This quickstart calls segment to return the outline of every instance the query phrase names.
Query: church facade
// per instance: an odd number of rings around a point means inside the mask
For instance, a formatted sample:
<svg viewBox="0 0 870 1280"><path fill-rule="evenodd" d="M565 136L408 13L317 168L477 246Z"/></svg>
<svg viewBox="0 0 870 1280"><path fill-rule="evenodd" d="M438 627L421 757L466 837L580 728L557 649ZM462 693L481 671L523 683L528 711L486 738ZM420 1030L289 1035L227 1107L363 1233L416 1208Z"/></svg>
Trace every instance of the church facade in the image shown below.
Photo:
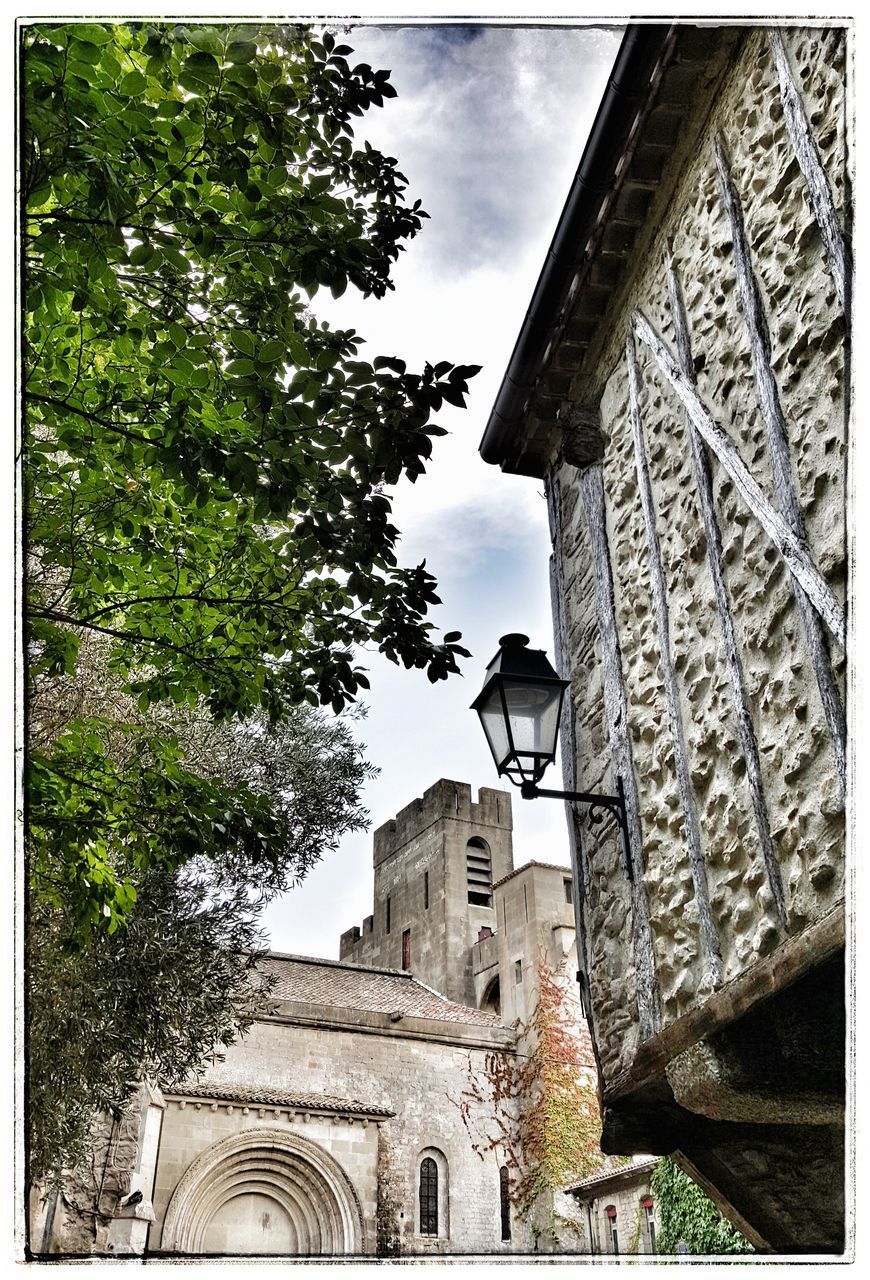
<svg viewBox="0 0 870 1280"><path fill-rule="evenodd" d="M512 1194L519 1174L511 1134L523 1101L495 1098L485 1085L497 1064L509 1064L529 1048L523 1030L536 1006L542 963L564 988L587 1080L594 1091L595 1067L576 997L572 886L569 869L540 863L513 867L510 794L482 788L476 801L469 786L443 779L374 834L375 891L372 916L342 935L338 962L272 953L263 962L273 980L269 1007L243 1040L197 1079L144 1085L131 1114L96 1137L92 1167L71 1180L60 1195L34 1204L30 1244L35 1255L107 1253L161 1257L192 1256L376 1257L525 1254L588 1250L586 1214L574 1198L556 1192L530 1214L518 1215Z"/></svg>

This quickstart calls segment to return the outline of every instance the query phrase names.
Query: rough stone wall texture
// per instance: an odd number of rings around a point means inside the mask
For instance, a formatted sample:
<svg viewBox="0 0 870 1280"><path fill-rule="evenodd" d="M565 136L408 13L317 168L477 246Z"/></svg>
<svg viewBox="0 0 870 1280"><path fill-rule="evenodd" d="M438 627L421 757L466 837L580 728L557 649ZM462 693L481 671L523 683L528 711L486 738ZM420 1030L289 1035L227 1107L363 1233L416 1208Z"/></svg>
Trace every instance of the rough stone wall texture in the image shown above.
<svg viewBox="0 0 870 1280"><path fill-rule="evenodd" d="M469 903L466 860L469 839L483 840L490 851L493 883L513 869L511 799L507 793L481 787L477 804L468 785L443 779L376 831L374 841L374 915L359 929L348 930L341 936L340 957L342 961L401 969L403 932L410 930L411 966L416 978L453 1000L473 1006L476 1002L471 950L482 926L496 928L493 908ZM387 932L386 899L390 898L389 927ZM428 908L425 904L425 878L428 873Z"/></svg>
<svg viewBox="0 0 870 1280"><path fill-rule="evenodd" d="M272 1107L262 1119L253 1105L246 1117L238 1104L229 1115L226 1104L188 1103L184 1110L173 1100L165 1114L154 1200L155 1217L149 1247L159 1248L162 1225L174 1188L196 1156L221 1137L259 1125L288 1127L321 1145L341 1165L354 1185L367 1227L366 1251L374 1254L379 1242L386 1253L420 1255L461 1252L522 1252L529 1246L525 1234L515 1232L512 1242L501 1243L498 1160L493 1152L482 1160L473 1150L457 1104L468 1087L471 1072L482 1073L486 1049L398 1036L294 1026L269 1021L256 1023L243 1043L230 1049L224 1062L210 1071L206 1079L276 1090L289 1089L357 1099L395 1111L395 1117L379 1124L326 1116L276 1118ZM434 1239L416 1232L417 1168L420 1153L429 1146L443 1153L448 1166L449 1234Z"/></svg>
<svg viewBox="0 0 870 1280"><path fill-rule="evenodd" d="M140 1155L145 1094L141 1090L116 1122L106 1115L97 1116L93 1124L90 1158L84 1165L70 1173L59 1195L50 1239L33 1243L39 1250L45 1245L46 1251L76 1254L106 1253L112 1251L109 1239L113 1215L117 1211L119 1199L130 1191Z"/></svg>
<svg viewBox="0 0 870 1280"><path fill-rule="evenodd" d="M785 413L796 492L806 517L811 552L826 581L842 596L846 580L843 322L801 175L782 119L775 69L764 33L750 34L677 181L672 198L608 321L609 334L594 371L581 370L574 393L588 396L590 378L601 390L601 426L609 438L603 466L617 617L636 771L640 784L642 838L658 981L665 1024L685 1013L709 993L667 716L650 584L649 551L639 496L630 424L624 343L631 312L638 306L674 347L662 253L669 236L685 296L700 393L737 444L743 459L772 500L773 486L765 429L758 408L748 340L737 298L731 241L713 158L714 135L724 134L771 330L772 363ZM706 557L686 418L641 344L641 410L668 596L672 648L714 922L719 936L726 981L782 941L760 853ZM790 932L823 915L843 893L843 825L834 756L789 577L775 548L711 456L715 503L723 535L725 576L760 755L772 836L782 871ZM624 1021L633 1021L627 888L613 843L590 846L589 927L592 949L591 980L601 1058L608 1079L628 1064L634 1049ZM573 467L563 466L555 474L562 493L569 649L572 654L580 776L585 787L607 779L610 754L601 709L597 628L589 579L588 540ZM844 41L836 31L789 29L784 36L801 95L841 212L845 194ZM845 662L834 644L831 655L842 684Z"/></svg>

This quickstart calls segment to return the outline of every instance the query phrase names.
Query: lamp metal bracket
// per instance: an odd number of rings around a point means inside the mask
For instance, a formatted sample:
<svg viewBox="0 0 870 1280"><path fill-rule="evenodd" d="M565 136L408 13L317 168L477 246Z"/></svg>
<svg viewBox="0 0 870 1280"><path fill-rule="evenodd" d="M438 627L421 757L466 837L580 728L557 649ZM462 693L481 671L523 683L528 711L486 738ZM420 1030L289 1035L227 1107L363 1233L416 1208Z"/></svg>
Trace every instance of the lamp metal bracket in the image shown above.
<svg viewBox="0 0 870 1280"><path fill-rule="evenodd" d="M563 791L540 788L533 782L523 781L521 785L521 794L524 799L547 798L561 799L576 804L584 804L588 806L586 818L591 829L603 822L604 816L603 810L608 811L615 819L621 833L623 854L626 874L629 880L633 881L633 871L631 859L624 789L622 779L618 776L616 780L617 795L594 793Z"/></svg>

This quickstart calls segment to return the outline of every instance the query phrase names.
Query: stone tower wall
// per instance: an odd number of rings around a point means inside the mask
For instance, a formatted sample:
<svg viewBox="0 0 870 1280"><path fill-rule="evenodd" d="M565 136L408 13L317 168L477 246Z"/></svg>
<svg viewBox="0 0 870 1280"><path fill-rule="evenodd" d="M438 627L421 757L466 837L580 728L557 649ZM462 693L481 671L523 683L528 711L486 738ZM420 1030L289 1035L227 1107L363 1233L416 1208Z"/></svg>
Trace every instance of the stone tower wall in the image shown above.
<svg viewBox="0 0 870 1280"><path fill-rule="evenodd" d="M410 930L411 968L416 978L453 1000L472 1006L476 1003L470 951L481 927L496 928L493 908L468 903L466 860L469 839L483 840L490 851L493 883L513 870L511 796L507 793L482 787L475 803L469 785L442 779L375 832L373 857L375 870L373 914L362 925L344 932L340 942L341 961L398 969L403 965L403 933ZM426 903L426 876L428 880L428 907Z"/></svg>

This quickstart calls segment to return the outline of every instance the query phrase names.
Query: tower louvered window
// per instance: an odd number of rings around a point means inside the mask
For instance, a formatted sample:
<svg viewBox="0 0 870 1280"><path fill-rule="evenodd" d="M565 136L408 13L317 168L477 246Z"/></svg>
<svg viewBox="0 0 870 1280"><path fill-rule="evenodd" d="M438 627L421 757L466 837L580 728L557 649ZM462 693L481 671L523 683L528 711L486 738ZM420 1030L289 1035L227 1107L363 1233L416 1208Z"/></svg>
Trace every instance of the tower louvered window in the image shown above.
<svg viewBox="0 0 870 1280"><path fill-rule="evenodd" d="M434 1159L427 1157L421 1162L420 1169L419 1191L420 1209L420 1233L423 1235L438 1236L438 1170Z"/></svg>
<svg viewBox="0 0 870 1280"><path fill-rule="evenodd" d="M475 905L492 907L492 872L490 850L483 840L472 838L467 845L467 874L468 902Z"/></svg>

